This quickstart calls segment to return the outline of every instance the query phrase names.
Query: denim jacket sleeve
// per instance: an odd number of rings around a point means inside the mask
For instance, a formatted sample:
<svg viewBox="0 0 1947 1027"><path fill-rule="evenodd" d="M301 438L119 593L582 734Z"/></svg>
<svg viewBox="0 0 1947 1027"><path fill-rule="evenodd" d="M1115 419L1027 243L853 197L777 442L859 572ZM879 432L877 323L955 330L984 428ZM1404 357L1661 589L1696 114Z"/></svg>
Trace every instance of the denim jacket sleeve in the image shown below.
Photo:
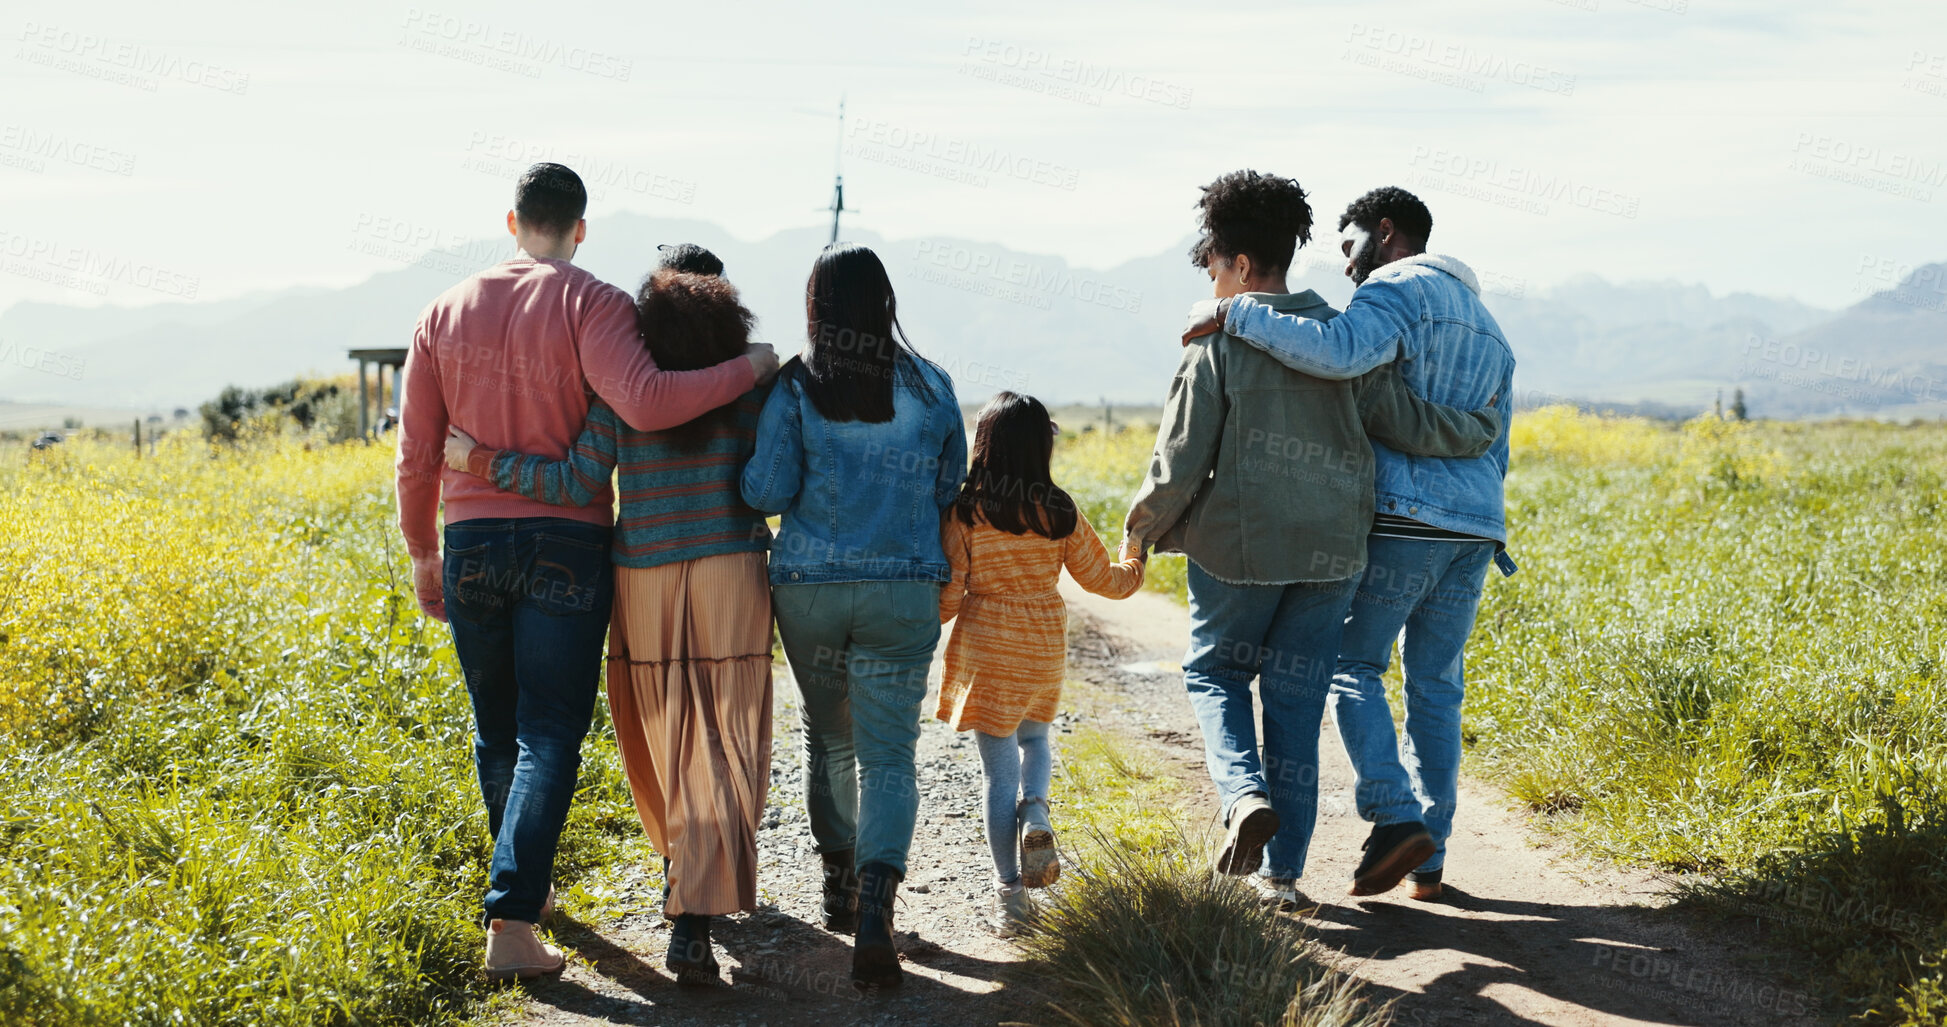
<svg viewBox="0 0 1947 1027"><path fill-rule="evenodd" d="M755 453L744 469L740 481L740 491L745 502L758 511L769 514L782 513L790 507L801 488L804 458L803 428L798 391L792 384L780 379L768 396L758 422Z"/></svg>
<svg viewBox="0 0 1947 1027"><path fill-rule="evenodd" d="M599 399L589 408L588 419L573 448L565 459L556 461L541 455L499 450L494 456L490 476L496 487L556 506L587 506L610 480L617 460L620 421L611 408Z"/></svg>
<svg viewBox="0 0 1947 1027"><path fill-rule="evenodd" d="M1227 401L1215 362L1214 337L1191 344L1171 386L1148 471L1125 521L1125 535L1138 541L1146 551L1186 513L1215 463L1226 419Z"/></svg>
<svg viewBox="0 0 1947 1027"><path fill-rule="evenodd" d="M1416 395L1390 363L1356 379L1353 385L1362 421L1369 436L1404 454L1445 458L1472 458L1485 454L1500 434L1500 416L1493 406L1470 412L1430 401Z"/></svg>
<svg viewBox="0 0 1947 1027"><path fill-rule="evenodd" d="M946 396L942 414L947 420L944 442L937 474L934 497L936 506L943 510L954 502L967 475L968 453L963 421L955 392L950 381L944 381Z"/></svg>
<svg viewBox="0 0 1947 1027"><path fill-rule="evenodd" d="M1339 380L1354 378L1396 358L1408 327L1419 319L1410 283L1374 280L1358 288L1344 312L1327 322L1279 312L1249 297L1240 295L1231 302L1224 329L1293 369L1322 379Z"/></svg>

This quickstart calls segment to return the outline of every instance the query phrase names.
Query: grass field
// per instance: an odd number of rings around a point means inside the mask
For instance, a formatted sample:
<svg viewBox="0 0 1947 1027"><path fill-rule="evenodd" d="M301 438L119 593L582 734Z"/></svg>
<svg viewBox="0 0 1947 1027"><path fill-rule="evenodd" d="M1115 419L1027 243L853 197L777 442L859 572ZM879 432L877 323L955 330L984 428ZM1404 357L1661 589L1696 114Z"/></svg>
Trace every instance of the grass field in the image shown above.
<svg viewBox="0 0 1947 1027"><path fill-rule="evenodd" d="M11 793L0 829L0 1022L27 1024L443 1024L479 1010L477 898L483 887L486 828L471 769L467 704L443 629L420 618L407 598L407 568L391 524L390 454L381 446L306 447L286 439L219 453L180 435L139 461L123 445L77 441L30 457L22 446L0 452L0 519L9 525L0 557L0 747ZM613 860L640 835L607 734L590 743L561 869L566 884Z"/></svg>
<svg viewBox="0 0 1947 1027"><path fill-rule="evenodd" d="M0 1022L45 1024L196 1023L444 1023L476 1015L487 993L476 977L479 936L470 921L481 886L486 834L468 760L466 704L443 632L414 613L392 522L388 451L272 438L221 451L178 437L139 461L120 444L74 441L48 453L0 452L0 750L13 792L0 828ZM1473 769L1541 812L1548 827L1595 854L1694 874L1696 903L1773 923L1819 957L1825 986L1873 1022L1947 1024L1947 867L1941 785L1947 778L1947 428L1698 422L1680 429L1544 409L1518 419L1509 500L1518 576L1491 580L1470 656L1467 732ZM606 731L591 740L561 868L565 885L644 853ZM1149 453L1149 432L1064 437L1056 476L1112 538ZM1157 561L1155 586L1179 592L1182 565Z"/></svg>

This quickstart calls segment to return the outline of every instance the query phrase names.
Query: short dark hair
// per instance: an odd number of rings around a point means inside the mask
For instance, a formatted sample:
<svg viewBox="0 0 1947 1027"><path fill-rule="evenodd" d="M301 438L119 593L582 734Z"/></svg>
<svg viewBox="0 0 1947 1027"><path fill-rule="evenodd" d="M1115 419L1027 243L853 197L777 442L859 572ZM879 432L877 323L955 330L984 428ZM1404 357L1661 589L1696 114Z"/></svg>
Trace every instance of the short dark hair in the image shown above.
<svg viewBox="0 0 1947 1027"><path fill-rule="evenodd" d="M1297 245L1311 239L1312 213L1306 194L1295 179L1267 176L1250 169L1225 174L1203 188L1197 206L1202 212L1201 236L1190 252L1194 265L1208 268L1213 258L1231 259L1240 254L1249 256L1254 264L1271 272L1288 269Z"/></svg>
<svg viewBox="0 0 1947 1027"><path fill-rule="evenodd" d="M1427 242L1433 225L1431 213L1424 203L1412 193L1397 187L1389 186L1373 189L1352 202L1340 217L1338 226L1341 231L1349 224L1356 223L1369 231L1376 231L1382 219L1390 219L1397 230L1423 245Z"/></svg>
<svg viewBox="0 0 1947 1027"><path fill-rule="evenodd" d="M661 255L658 264L658 268L693 274L722 277L725 265L714 253L696 244L691 243L659 244L658 249Z"/></svg>
<svg viewBox="0 0 1947 1027"><path fill-rule="evenodd" d="M522 175L517 184L514 209L518 221L529 229L553 236L560 236L569 233L585 215L588 197L584 184L575 172L561 164L544 162L532 165Z"/></svg>

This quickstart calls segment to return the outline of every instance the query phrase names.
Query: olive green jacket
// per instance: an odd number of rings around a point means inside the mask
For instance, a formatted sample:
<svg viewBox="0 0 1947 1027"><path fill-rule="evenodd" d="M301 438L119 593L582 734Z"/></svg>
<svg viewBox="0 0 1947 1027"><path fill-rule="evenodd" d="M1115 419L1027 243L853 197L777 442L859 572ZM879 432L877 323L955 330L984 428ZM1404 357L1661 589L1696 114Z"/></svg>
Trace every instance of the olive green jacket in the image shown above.
<svg viewBox="0 0 1947 1027"><path fill-rule="evenodd" d="M1284 584L1348 579L1364 572L1374 507L1374 456L1367 435L1407 454L1468 458L1484 453L1500 434L1493 409L1467 412L1426 401L1413 394L1391 364L1344 382L1317 378L1296 371L1222 331L1189 343L1171 386L1148 473L1127 517L1126 535L1160 551L1185 553L1205 571L1223 581L1239 584ZM1325 321L1339 313L1310 290L1296 294L1248 294L1279 311Z"/></svg>

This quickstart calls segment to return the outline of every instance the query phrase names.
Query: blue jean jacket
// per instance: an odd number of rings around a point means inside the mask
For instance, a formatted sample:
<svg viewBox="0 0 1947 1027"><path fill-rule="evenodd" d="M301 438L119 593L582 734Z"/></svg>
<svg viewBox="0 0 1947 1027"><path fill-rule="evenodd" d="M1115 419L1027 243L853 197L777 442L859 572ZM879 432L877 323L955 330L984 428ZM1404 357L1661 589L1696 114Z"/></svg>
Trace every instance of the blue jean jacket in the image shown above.
<svg viewBox="0 0 1947 1027"><path fill-rule="evenodd" d="M756 454L745 466L740 483L744 501L761 512L782 515L779 533L771 544L769 574L772 584L886 580L946 581L950 572L940 541L940 511L954 500L966 475L967 450L962 417L950 376L932 363L916 364L902 355L894 388L894 417L885 423L833 422L823 417L804 393L795 367L788 365L766 402L757 427ZM930 400L915 388L915 375L923 374L933 393Z"/></svg>
<svg viewBox="0 0 1947 1027"><path fill-rule="evenodd" d="M1504 546L1507 538L1503 489L1508 463L1508 425L1512 415L1514 356L1498 324L1480 301L1477 281L1470 269L1451 257L1421 253L1380 267L1356 291L1343 313L1328 322L1287 315L1241 296L1232 303L1224 326L1230 334L1256 345L1289 367L1320 378L1351 379L1395 358L1408 387L1425 399L1466 410L1491 405L1501 415L1502 434L1485 456L1473 458L1409 457L1374 440L1376 510L1415 519L1434 526L1491 539ZM1504 573L1513 573L1505 554L1497 559Z"/></svg>

